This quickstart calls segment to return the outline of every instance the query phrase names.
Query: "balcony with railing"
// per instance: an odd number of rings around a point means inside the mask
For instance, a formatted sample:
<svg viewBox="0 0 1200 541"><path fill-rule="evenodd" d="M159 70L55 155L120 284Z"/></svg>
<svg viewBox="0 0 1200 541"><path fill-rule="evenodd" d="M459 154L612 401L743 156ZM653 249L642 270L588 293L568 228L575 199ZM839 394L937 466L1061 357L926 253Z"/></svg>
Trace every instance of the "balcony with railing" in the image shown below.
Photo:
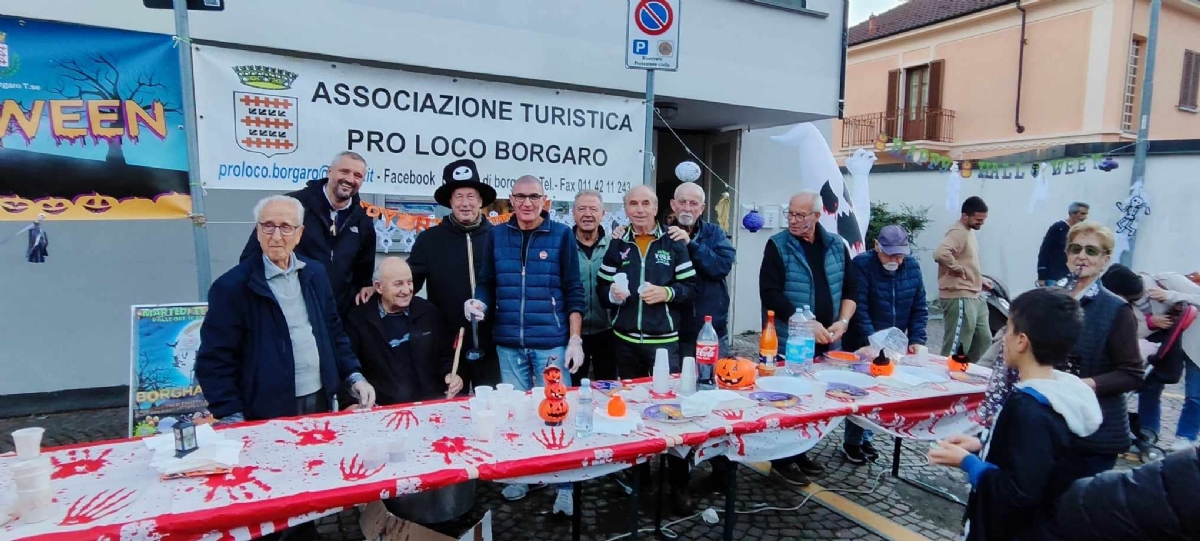
<svg viewBox="0 0 1200 541"><path fill-rule="evenodd" d="M941 108L919 107L920 108L902 109L845 117L842 121L842 148L862 147L874 145L878 140L880 135L887 135L890 140L897 138L907 141L930 141L948 143L953 142L955 111Z"/></svg>

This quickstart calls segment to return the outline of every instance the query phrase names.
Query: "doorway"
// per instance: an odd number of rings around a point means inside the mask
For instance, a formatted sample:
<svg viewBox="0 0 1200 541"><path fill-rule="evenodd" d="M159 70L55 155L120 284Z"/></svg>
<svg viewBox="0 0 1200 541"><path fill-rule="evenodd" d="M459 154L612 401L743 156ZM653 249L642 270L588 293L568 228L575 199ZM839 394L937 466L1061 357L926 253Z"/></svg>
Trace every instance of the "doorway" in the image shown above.
<svg viewBox="0 0 1200 541"><path fill-rule="evenodd" d="M701 160L701 177L697 182L705 192L706 205L702 219L712 223L718 223L717 205L726 192L730 195L730 223L722 225L728 238L732 239L734 210L737 204L735 194L724 183L736 188L740 141L740 131L713 132L676 130L674 135L668 130L656 129L655 191L659 199L659 221L668 225L673 219L670 203L676 189L681 183L676 176L675 169L680 162ZM687 149L696 155L694 159Z"/></svg>

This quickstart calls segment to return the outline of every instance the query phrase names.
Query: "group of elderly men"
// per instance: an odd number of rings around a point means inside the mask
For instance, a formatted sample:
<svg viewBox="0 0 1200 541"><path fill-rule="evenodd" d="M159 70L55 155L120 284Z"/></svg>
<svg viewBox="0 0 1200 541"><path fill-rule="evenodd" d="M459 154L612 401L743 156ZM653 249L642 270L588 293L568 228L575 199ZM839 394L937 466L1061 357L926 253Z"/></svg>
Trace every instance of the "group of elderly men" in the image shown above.
<svg viewBox="0 0 1200 541"><path fill-rule="evenodd" d="M213 283L195 372L212 412L221 422L259 420L332 411L338 405L391 405L455 395L463 389L503 382L525 391L537 386L544 367L563 367L565 381L591 376L595 381L650 376L657 349L667 350L672 371L679 372L681 356L692 356L705 316L712 316L724 356L728 354L727 318L730 301L726 281L737 256L723 228L702 220L706 196L699 186L685 182L674 193L674 223L660 224L657 194L650 187L636 186L623 196L629 227L614 233L600 226L605 213L601 193L585 190L574 197L574 228L549 219L541 180L530 175L515 180L509 199L515 214L508 222L494 226L482 213L498 195L482 178L471 159L449 163L434 199L451 212L437 225L419 234L407 261L389 256L375 268L376 234L357 196L367 170L363 156L345 151L334 157L328 178L314 181L298 192L264 198L254 209L256 227L240 263ZM778 333L786 341L786 319L796 310L809 305L817 317L818 350L863 346L874 328L898 327L908 332L913 345L924 343L925 308L918 264L908 253L907 233L896 225L884 229L874 249L851 260L843 239L820 226L820 195L805 191L790 199L787 230L769 239L760 274L763 309L780 313ZM777 462L775 471L790 483L805 484L824 467L802 455ZM689 508L687 461L670 463L671 506L681 514ZM862 463L877 454L858 427L848 429L843 452L851 462ZM465 329L462 350L483 352L453 372L454 336ZM560 485L552 512L571 515L572 492ZM728 462L715 462L711 488L724 488ZM530 487L513 484L502 492L508 499L524 498ZM312 535L293 527L287 539Z"/></svg>

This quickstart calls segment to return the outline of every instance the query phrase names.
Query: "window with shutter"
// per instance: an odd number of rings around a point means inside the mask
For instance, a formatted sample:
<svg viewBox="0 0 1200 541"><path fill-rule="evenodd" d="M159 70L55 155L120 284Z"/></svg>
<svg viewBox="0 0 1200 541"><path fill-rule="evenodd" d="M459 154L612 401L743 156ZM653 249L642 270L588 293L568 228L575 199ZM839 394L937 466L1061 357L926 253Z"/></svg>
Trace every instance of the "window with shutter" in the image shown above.
<svg viewBox="0 0 1200 541"><path fill-rule="evenodd" d="M1197 109L1198 103L1200 96L1200 53L1190 50L1185 50L1180 90L1179 107L1193 110Z"/></svg>
<svg viewBox="0 0 1200 541"><path fill-rule="evenodd" d="M884 115L886 135L892 138L898 137L898 121L900 106L899 102L900 84L900 70L892 70L888 72L887 87L887 102Z"/></svg>

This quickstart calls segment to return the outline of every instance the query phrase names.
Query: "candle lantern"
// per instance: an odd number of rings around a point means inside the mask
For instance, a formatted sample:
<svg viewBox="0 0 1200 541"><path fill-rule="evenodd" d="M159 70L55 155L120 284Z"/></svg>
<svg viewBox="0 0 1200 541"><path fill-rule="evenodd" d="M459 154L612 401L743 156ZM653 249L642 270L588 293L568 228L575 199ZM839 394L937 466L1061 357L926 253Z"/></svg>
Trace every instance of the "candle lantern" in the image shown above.
<svg viewBox="0 0 1200 541"><path fill-rule="evenodd" d="M174 438L175 442L176 458L181 458L195 451L198 447L195 424L188 418L184 418L173 425Z"/></svg>

